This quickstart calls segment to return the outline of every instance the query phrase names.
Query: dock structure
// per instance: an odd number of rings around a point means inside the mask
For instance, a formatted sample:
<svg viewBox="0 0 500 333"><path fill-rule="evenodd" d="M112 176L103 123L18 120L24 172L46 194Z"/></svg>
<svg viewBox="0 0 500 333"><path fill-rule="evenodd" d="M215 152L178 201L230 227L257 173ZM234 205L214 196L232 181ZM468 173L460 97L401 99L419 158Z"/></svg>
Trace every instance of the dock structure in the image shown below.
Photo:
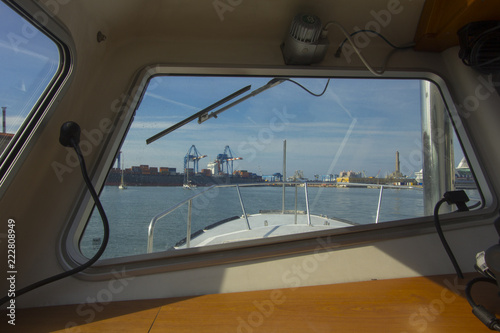
<svg viewBox="0 0 500 333"><path fill-rule="evenodd" d="M346 184L357 184L378 185L417 185L417 181L412 178L386 178L364 177L337 177L337 184L341 183Z"/></svg>
<svg viewBox="0 0 500 333"><path fill-rule="evenodd" d="M0 134L0 154L4 151L14 136L14 134L12 133L7 133L6 122L6 111L7 107L2 107L2 120L3 118L2 125L2 131Z"/></svg>

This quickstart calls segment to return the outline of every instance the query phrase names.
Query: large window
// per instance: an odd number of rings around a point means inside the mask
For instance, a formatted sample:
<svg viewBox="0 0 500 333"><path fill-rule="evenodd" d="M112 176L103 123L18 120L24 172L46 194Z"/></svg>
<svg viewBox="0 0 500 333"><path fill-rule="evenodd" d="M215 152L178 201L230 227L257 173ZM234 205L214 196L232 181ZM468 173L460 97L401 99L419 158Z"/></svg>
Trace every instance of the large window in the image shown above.
<svg viewBox="0 0 500 333"><path fill-rule="evenodd" d="M9 147L15 135L27 120L34 106L56 73L60 63L60 57L57 45L39 30L4 3L0 1L0 14L2 18L0 22L0 127L0 155Z"/></svg>
<svg viewBox="0 0 500 333"><path fill-rule="evenodd" d="M435 204L431 192L465 188L474 203L480 201L480 193L453 129L445 106L432 83L418 80L384 79L352 79L192 76L162 76L152 78L100 196L109 216L111 232L109 244L103 257L107 258L162 251L181 251L186 248L218 245L229 246L242 242L342 228L416 218L431 215L427 206ZM102 229L99 214L93 212L80 243L82 252L90 258L100 245ZM186 124L182 121L228 96L232 98ZM437 188L431 177L440 177L443 187ZM230 96L249 85L250 89L237 96ZM176 124L178 128L168 133L162 132Z"/></svg>

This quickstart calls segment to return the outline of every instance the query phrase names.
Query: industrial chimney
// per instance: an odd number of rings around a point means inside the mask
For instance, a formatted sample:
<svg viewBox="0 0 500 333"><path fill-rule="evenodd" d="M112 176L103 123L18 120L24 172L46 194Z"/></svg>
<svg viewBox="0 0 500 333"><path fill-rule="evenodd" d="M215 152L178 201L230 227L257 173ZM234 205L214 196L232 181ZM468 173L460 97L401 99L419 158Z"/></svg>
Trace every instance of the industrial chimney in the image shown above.
<svg viewBox="0 0 500 333"><path fill-rule="evenodd" d="M3 127L3 133L6 133L6 111L7 107L2 107L2 111Z"/></svg>
<svg viewBox="0 0 500 333"><path fill-rule="evenodd" d="M399 153L400 152L396 151L396 163L395 174L398 175L400 174L400 166Z"/></svg>

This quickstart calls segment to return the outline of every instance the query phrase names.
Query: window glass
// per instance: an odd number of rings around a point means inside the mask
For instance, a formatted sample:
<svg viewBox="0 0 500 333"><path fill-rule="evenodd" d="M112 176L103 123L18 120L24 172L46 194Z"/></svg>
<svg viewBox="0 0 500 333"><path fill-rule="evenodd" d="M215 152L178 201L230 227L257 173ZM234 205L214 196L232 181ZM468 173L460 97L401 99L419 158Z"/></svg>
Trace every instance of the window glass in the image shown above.
<svg viewBox="0 0 500 333"><path fill-rule="evenodd" d="M54 42L5 4L0 1L0 14L2 18L0 22L0 118L1 125L0 132L0 153L4 152L15 135L30 114L32 109L58 70L60 59L58 47Z"/></svg>
<svg viewBox="0 0 500 333"><path fill-rule="evenodd" d="M414 218L432 214L425 206L426 189L435 185L424 182L427 176L446 178L447 190L466 187L472 199L481 199L440 96L434 96L432 116L441 107L441 116L430 121L434 127L429 130L424 105L430 101L421 98L434 85L418 80L298 78L277 80L271 77L166 76L153 78L136 113L118 158L110 172L100 197L109 216L111 236L104 258L116 257L160 251L179 251L187 247L228 244L257 239ZM207 113L231 107L199 124L197 118L148 144L146 140L249 85L251 89ZM81 251L90 258L101 245L102 229L100 217L95 210L89 221L81 241ZM148 230L156 215L153 237L148 239ZM443 136L445 126L450 133ZM434 154L444 158L433 159Z"/></svg>

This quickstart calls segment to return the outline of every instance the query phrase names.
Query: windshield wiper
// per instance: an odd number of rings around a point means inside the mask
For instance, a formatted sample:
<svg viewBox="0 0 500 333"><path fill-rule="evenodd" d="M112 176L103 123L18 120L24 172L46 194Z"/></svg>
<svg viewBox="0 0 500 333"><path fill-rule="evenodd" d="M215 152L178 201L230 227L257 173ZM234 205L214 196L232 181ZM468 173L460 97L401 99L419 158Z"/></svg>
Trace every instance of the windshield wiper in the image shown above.
<svg viewBox="0 0 500 333"><path fill-rule="evenodd" d="M263 86L255 90L247 95L220 109L209 114L207 113L199 117L198 122L200 124L207 120L211 118L217 118L217 115L252 97L253 97L268 89L278 85L287 80L287 79L274 78Z"/></svg>
<svg viewBox="0 0 500 333"><path fill-rule="evenodd" d="M176 124L162 131L146 140L146 143L149 144L169 133L192 121L198 117L198 123L200 124L211 118L217 118L217 115L252 97L253 97L268 89L278 85L289 79L287 78L272 78L268 83L261 87L253 91L247 95L220 109L209 114L208 112L218 107L241 94L247 91L251 88L251 85L245 87L219 101L200 111L187 118Z"/></svg>
<svg viewBox="0 0 500 333"><path fill-rule="evenodd" d="M179 122L172 126L166 129L147 139L145 143L149 144L155 141L169 133L173 131L194 120L194 119L202 117L210 111L218 107L223 104L247 91L251 88L251 84L245 87L222 99L202 110Z"/></svg>

